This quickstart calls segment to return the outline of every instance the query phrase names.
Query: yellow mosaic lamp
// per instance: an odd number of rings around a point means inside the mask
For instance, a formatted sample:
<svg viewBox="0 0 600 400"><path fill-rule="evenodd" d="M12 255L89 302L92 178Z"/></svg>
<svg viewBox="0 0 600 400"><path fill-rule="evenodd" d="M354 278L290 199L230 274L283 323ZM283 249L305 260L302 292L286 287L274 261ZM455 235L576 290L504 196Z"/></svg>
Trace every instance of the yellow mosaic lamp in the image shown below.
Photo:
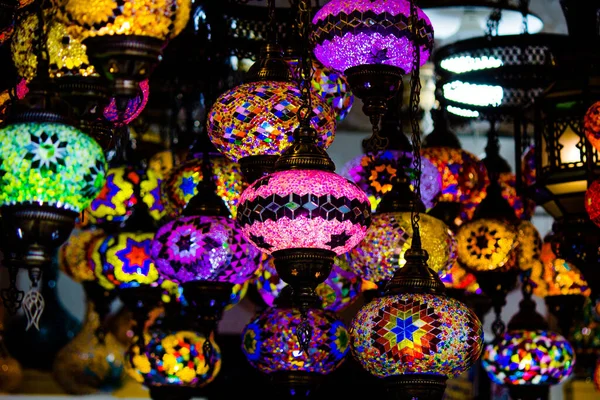
<svg viewBox="0 0 600 400"><path fill-rule="evenodd" d="M100 0L91 2L84 0L57 0L60 18L67 26L68 32L80 40L88 47L88 54L93 64L99 72L111 82L113 92L118 100L135 97L140 82L148 78L158 63L162 54L162 50L168 41L179 34L187 24L191 8L191 0L177 0L170 2L158 0L128 0L117 2L110 0Z"/></svg>

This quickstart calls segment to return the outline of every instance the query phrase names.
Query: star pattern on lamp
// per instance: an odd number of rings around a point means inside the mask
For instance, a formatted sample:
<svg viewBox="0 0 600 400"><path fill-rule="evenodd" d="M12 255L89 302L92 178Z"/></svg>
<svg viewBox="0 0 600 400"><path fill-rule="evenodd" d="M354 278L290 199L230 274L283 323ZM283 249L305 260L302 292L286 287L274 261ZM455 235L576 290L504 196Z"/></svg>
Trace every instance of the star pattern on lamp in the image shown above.
<svg viewBox="0 0 600 400"><path fill-rule="evenodd" d="M45 131L42 131L41 135L30 134L30 143L25 146L26 151L25 159L31 161L32 168L39 169L44 172L53 171L51 172L56 172L59 165L61 166L65 166L65 159L67 155L67 147L68 143L65 141L60 141L57 134L48 135Z"/></svg>
<svg viewBox="0 0 600 400"><path fill-rule="evenodd" d="M135 274L148 275L152 262L149 252L151 241L149 240L138 241L131 238L127 238L125 248L116 252L115 254L123 263L123 272L127 274Z"/></svg>
<svg viewBox="0 0 600 400"><path fill-rule="evenodd" d="M254 246L267 250L272 248L273 246L266 242L264 236L258 236L251 234L250 237L251 241L256 245Z"/></svg>
<svg viewBox="0 0 600 400"><path fill-rule="evenodd" d="M329 246L333 249L337 247L344 246L348 240L352 238L352 235L350 235L345 231L341 232L343 233L337 234L332 234L331 237L331 241L324 243Z"/></svg>
<svg viewBox="0 0 600 400"><path fill-rule="evenodd" d="M196 183L193 176L188 176L190 177L183 177L180 186L180 188L184 196L194 196L195 194L197 184Z"/></svg>
<svg viewBox="0 0 600 400"><path fill-rule="evenodd" d="M389 60L391 58L387 55L388 49L386 48L382 49L377 49L379 50L373 49L371 52L368 57L368 62L371 64L381 64L385 61Z"/></svg>
<svg viewBox="0 0 600 400"><path fill-rule="evenodd" d="M91 205L91 210L96 211L99 207L104 206L114 209L116 207L113 201L116 194L121 190L118 185L114 183L115 175L113 174L108 174L106 177L106 181L100 192L94 200Z"/></svg>
<svg viewBox="0 0 600 400"><path fill-rule="evenodd" d="M440 317L426 304L406 300L395 304L383 307L379 312L375 322L372 334L374 345L382 354L387 354L396 361L400 361L404 363L424 358L426 356L435 354L438 350L437 348L441 341L438 335L442 332L439 328L441 324Z"/></svg>

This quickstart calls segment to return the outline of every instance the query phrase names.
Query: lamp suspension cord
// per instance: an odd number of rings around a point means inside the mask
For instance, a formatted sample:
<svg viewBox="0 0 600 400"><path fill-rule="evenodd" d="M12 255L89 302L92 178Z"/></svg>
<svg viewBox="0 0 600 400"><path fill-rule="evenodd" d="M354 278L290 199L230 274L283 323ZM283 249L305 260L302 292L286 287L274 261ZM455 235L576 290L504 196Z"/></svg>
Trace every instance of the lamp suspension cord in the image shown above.
<svg viewBox="0 0 600 400"><path fill-rule="evenodd" d="M419 119L418 121L421 85L420 76L420 63L421 59L419 42L417 41L418 33L417 23L418 19L417 8L415 4L415 0L411 0L410 4L412 40L414 53L413 60L413 66L410 83L410 93L409 108L412 132L413 158L413 166L416 174L414 182L414 192L415 200L411 212L411 220L413 231L413 246L417 241L420 248L420 239L419 224L420 218L418 206L421 198L421 190L420 186L422 169L421 164L421 137Z"/></svg>
<svg viewBox="0 0 600 400"><path fill-rule="evenodd" d="M268 42L273 43L277 43L277 35L275 15L275 0L268 0L267 4L268 14L268 25L267 38Z"/></svg>
<svg viewBox="0 0 600 400"><path fill-rule="evenodd" d="M310 0L298 0L297 25L300 49L300 58L298 66L299 86L303 103L298 112L301 126L306 127L310 127L311 113L313 106L311 92L312 81L314 73L312 59L312 51L309 38L311 22L311 5Z"/></svg>

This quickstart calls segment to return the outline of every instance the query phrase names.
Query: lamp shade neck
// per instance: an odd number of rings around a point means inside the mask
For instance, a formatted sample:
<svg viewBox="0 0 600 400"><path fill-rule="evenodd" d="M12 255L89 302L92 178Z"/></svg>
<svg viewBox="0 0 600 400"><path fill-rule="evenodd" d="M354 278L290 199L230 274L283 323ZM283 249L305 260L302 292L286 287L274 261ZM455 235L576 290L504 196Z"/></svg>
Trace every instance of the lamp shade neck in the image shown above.
<svg viewBox="0 0 600 400"><path fill-rule="evenodd" d="M325 150L317 145L317 135L314 128L301 124L294 132L294 142L279 158L275 164L275 171L288 170L320 170L333 172L335 169L335 165Z"/></svg>
<svg viewBox="0 0 600 400"><path fill-rule="evenodd" d="M457 149L461 149L461 145L459 140L455 133L449 130L445 117L445 112L441 110L432 110L432 115L434 123L434 130L423 139L422 148L441 147L452 148Z"/></svg>
<svg viewBox="0 0 600 400"><path fill-rule="evenodd" d="M410 183L399 162L396 175L393 179L393 184L391 190L385 194L377 208L377 213L402 212L410 212L414 209L415 205L419 211L425 213L425 207L422 201L416 198L413 191L410 186Z"/></svg>
<svg viewBox="0 0 600 400"><path fill-rule="evenodd" d="M284 58L283 50L278 44L268 43L261 49L261 53L259 58L248 71L246 77L245 82L274 81L292 81L292 72L290 66Z"/></svg>
<svg viewBox="0 0 600 400"><path fill-rule="evenodd" d="M214 179L211 160L208 152L204 152L202 156L202 178L196 186L197 192L188 203L183 212L183 216L218 216L229 217L230 213L223 199L218 196L216 192L217 188Z"/></svg>

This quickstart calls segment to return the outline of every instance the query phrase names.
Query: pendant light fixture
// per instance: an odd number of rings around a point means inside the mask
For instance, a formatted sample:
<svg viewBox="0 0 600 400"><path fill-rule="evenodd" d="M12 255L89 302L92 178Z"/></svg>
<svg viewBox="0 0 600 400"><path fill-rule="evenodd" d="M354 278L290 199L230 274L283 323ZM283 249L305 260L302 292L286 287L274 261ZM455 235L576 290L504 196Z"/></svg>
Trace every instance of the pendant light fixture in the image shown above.
<svg viewBox="0 0 600 400"><path fill-rule="evenodd" d="M433 48L433 28L429 19L422 10L418 9L415 30L410 25L410 2L406 0L393 1L379 0L362 0L349 3L342 0L332 0L323 6L315 15L312 22L313 26L312 40L315 44L314 55L324 66L340 71L346 76L354 94L364 102L363 111L371 120L373 127L373 138L378 137L379 123L387 108L387 101L396 95L402 86L402 75L410 73L415 66L413 60L418 57L421 61L417 68L426 63ZM417 43L416 47L410 46L411 42Z"/></svg>
<svg viewBox="0 0 600 400"><path fill-rule="evenodd" d="M384 380L391 398L400 400L419 399L442 399L448 378L458 375L467 369L479 358L482 344L482 326L475 313L461 303L444 295L445 289L439 277L427 265L427 252L421 247L419 197L420 185L416 184L411 219L413 236L411 248L406 252L406 265L398 270L386 287L383 296L376 298L362 308L351 323L351 342L353 355L368 372ZM417 117L420 87L419 70L419 57L416 56L411 83L411 96L410 103L415 167L420 173L420 135ZM411 3L412 28L416 30L417 9Z"/></svg>

